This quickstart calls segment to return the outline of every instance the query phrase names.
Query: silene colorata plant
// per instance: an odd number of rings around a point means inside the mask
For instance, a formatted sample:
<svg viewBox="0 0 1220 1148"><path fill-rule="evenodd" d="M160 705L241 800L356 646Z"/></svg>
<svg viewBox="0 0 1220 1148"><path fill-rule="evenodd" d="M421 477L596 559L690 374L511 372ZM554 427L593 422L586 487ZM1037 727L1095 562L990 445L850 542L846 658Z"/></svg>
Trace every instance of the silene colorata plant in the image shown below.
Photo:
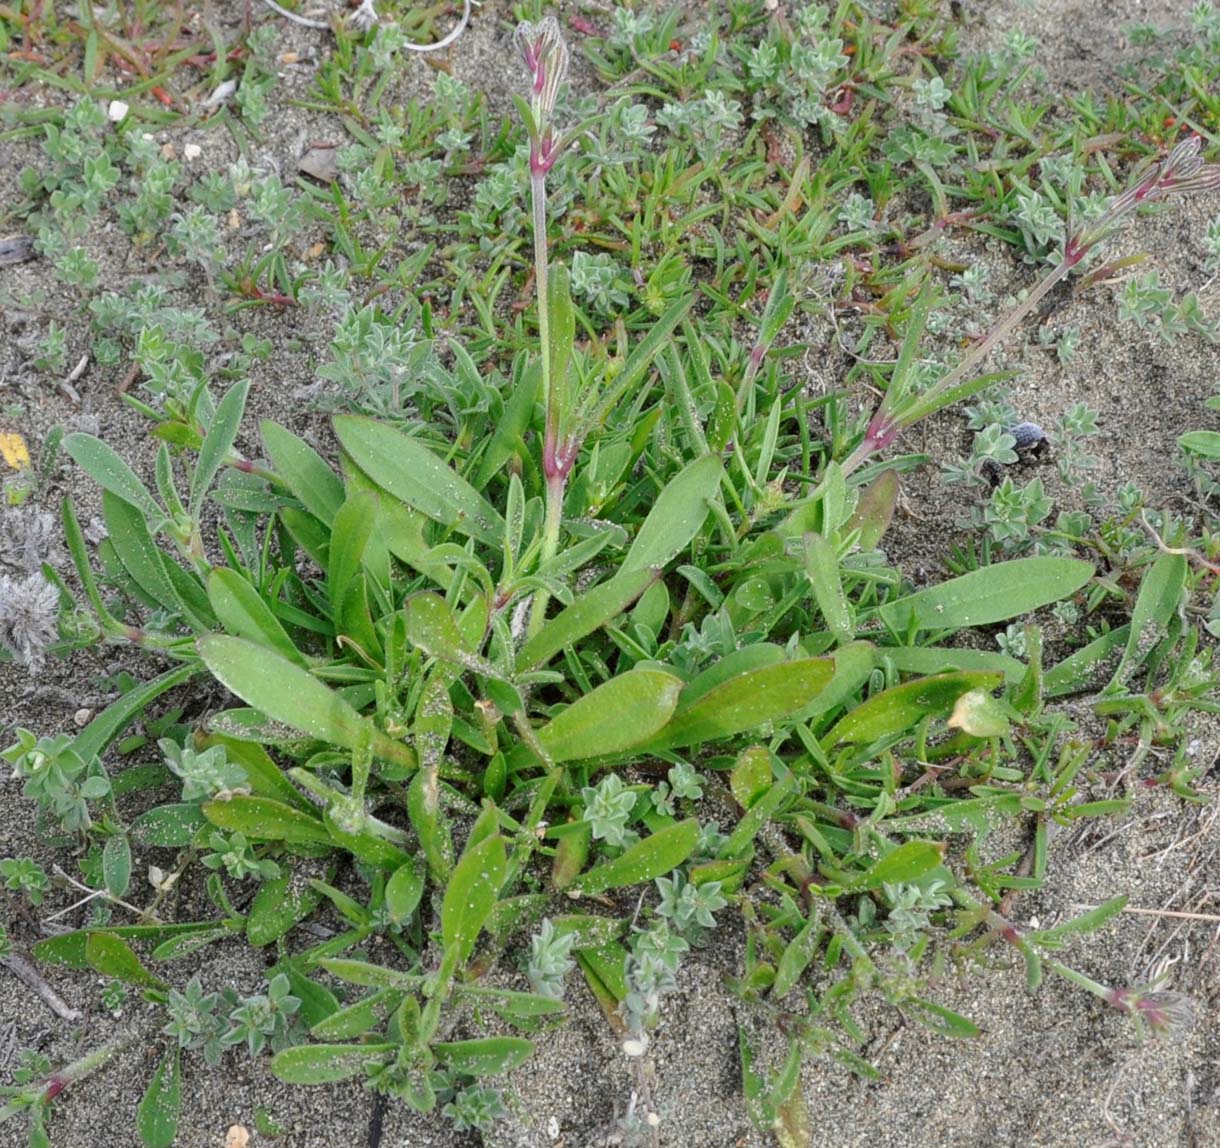
<svg viewBox="0 0 1220 1148"><path fill-rule="evenodd" d="M158 1022L130 1039L159 1043L160 1058L136 1117L143 1144L163 1148L177 1135L185 1064L268 1052L279 1079L304 1086L347 1080L464 1128L485 1128L507 1111L499 1079L527 1062L581 980L620 1042L634 1083L619 1120L624 1134L655 1144L663 1121L649 1063L658 1021L685 961L733 911L744 923L744 963L729 985L787 1049L778 1063L763 1064L745 1027L739 1050L749 1114L787 1146L812 1142L798 1081L803 1063L828 1055L869 1076L856 1002L875 993L908 1017L955 1038L976 1035L975 1023L935 1001L938 977L995 963L997 949L1018 954L1034 990L1047 970L1113 1005L1154 1035L1181 1032L1193 1006L1154 987L1107 988L1061 962L1061 950L1123 909L1122 896L1052 928L1019 928L1006 913L1010 891L1041 883L1051 828L1123 812L1129 799L1084 800L1088 746L1071 738L1049 704L1089 689L1101 714L1129 714L1147 745L1215 688L1177 611L1190 577L1187 556L1167 548L1146 569L1127 624L1105 629L1051 666L1033 612L1058 604L1087 611L1108 595L1091 562L1063 553L1018 557L912 592L880 548L899 496L899 466L881 456L911 427L1004 377L978 373L991 351L1141 207L1220 185L1194 135L1144 170L1097 217L1070 230L1060 259L954 368L928 382L919 351L938 298L921 248L887 306L906 331L876 410L821 445L810 434L812 406L767 365L797 301L780 269L733 377L717 377L690 293L660 306L647 331L578 338L569 269L548 254L548 175L586 141L586 125L563 125L568 49L555 18L517 28L529 91L517 103L527 136L537 340L501 375L449 340L452 369L426 385L477 384L492 397L490 432L471 438L344 413L333 418L338 469L284 425L262 421L257 458L237 450L249 384L236 381L217 401L206 377L158 422L154 489L99 437L69 433L62 448L102 488L102 530L85 528L67 500L62 521L81 596L47 565L39 574L59 597L61 650L101 641L143 651L160 668L71 735L20 738L3 755L45 821L95 857L96 879L82 887L90 920L32 946L37 961L95 971L158 1005ZM247 997L179 977L175 960L240 941L272 953L265 991ZM56 1099L128 1045L119 1042L5 1091L0 1121L26 1116L36 1145ZM984 859L979 846L1000 819L1032 820L1031 867ZM104 755L141 718L158 743L161 767L111 774ZM215 681L231 696L224 710L147 715L196 679ZM9 892L38 907L51 879L6 861ZM1006 653L954 643L963 630L1014 623ZM132 816L120 796L170 782L177 798ZM152 872L151 892L132 876L137 849L174 858ZM188 883L211 908L190 921L170 911ZM326 936L296 928L325 911L338 926ZM6 645L39 644L11 622Z"/></svg>

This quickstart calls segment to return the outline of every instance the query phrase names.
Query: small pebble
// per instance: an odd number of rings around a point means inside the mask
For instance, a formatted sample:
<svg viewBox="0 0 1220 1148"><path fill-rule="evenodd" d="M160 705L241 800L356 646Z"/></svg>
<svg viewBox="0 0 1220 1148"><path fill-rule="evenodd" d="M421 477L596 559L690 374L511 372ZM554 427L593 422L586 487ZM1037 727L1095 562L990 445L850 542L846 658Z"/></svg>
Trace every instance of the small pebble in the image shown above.
<svg viewBox="0 0 1220 1148"><path fill-rule="evenodd" d="M188 161L194 161L201 157L202 153L202 149L198 144L192 143L186 143L183 148L183 152L184 158Z"/></svg>
<svg viewBox="0 0 1220 1148"><path fill-rule="evenodd" d="M74 715L74 723L79 728L84 728L89 722L93 715L91 709L85 708L81 708L76 711Z"/></svg>
<svg viewBox="0 0 1220 1148"><path fill-rule="evenodd" d="M129 105L125 102L117 99L110 102L107 112L108 117L111 122L118 123L125 119L129 112Z"/></svg>
<svg viewBox="0 0 1220 1148"><path fill-rule="evenodd" d="M239 1124L234 1124L227 1131L224 1143L224 1148L247 1148L250 1141L250 1135L247 1129Z"/></svg>

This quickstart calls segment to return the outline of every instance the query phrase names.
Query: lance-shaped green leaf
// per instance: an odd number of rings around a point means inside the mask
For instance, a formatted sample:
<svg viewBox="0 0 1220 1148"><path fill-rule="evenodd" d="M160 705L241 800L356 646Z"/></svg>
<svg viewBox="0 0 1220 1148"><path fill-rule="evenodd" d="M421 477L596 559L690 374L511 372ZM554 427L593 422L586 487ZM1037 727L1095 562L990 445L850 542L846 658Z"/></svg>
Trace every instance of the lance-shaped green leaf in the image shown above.
<svg viewBox="0 0 1220 1148"><path fill-rule="evenodd" d="M188 507L192 517L197 522L204 497L220 469L224 464L235 441L244 411L250 384L248 380L242 380L231 387L217 405L201 445L191 477Z"/></svg>
<svg viewBox="0 0 1220 1148"><path fill-rule="evenodd" d="M371 1044L299 1045L281 1050L271 1058L270 1067L273 1074L286 1083L302 1085L317 1085L334 1083L362 1075L370 1067L385 1060L398 1047L394 1043Z"/></svg>
<svg viewBox="0 0 1220 1148"><path fill-rule="evenodd" d="M412 644L430 656L453 665L493 678L501 677L499 671L485 659L477 654L464 633L458 619L442 597L434 592L421 592L411 596L404 605L407 638Z"/></svg>
<svg viewBox="0 0 1220 1148"><path fill-rule="evenodd" d="M273 651L242 639L225 635L210 635L198 640L197 647L201 657L213 674L226 688L270 718L317 739L348 749L357 748L369 722L352 705L306 670ZM375 729L372 735L373 752L377 757L410 768L415 768L416 758L410 748Z"/></svg>
<svg viewBox="0 0 1220 1148"><path fill-rule="evenodd" d="M832 745L843 742L866 743L903 733L925 717L947 717L962 695L974 689L993 690L1003 683L1002 675L997 673L959 671L923 678L894 687L870 698L843 717L827 735L826 743Z"/></svg>
<svg viewBox="0 0 1220 1148"><path fill-rule="evenodd" d="M207 823L197 803L191 802L165 805L149 810L135 818L131 825L131 831L139 842L149 845L181 848L190 844L198 833Z"/></svg>
<svg viewBox="0 0 1220 1148"><path fill-rule="evenodd" d="M556 763L619 753L646 742L662 729L674 713L683 684L677 676L655 669L634 669L607 681L573 703L537 731L538 740Z"/></svg>
<svg viewBox="0 0 1220 1148"><path fill-rule="evenodd" d="M698 822L692 818L666 827L632 845L620 856L589 871L576 881L573 892L580 895L595 895L609 889L641 884L667 874L685 862L698 844L699 832Z"/></svg>
<svg viewBox="0 0 1220 1148"><path fill-rule="evenodd" d="M87 945L90 937L102 932L114 937L160 945L173 938L210 932L223 923L215 921L190 922L174 925L153 925L119 926L104 930L82 929L42 940L34 945L31 951L40 962L80 969L89 967L90 963L87 954Z"/></svg>
<svg viewBox="0 0 1220 1148"><path fill-rule="evenodd" d="M830 681L836 669L832 658L804 658L770 664L736 675L697 695L693 701L687 701L687 692L698 685L698 679L687 687L669 724L647 746L650 752L731 737L755 730L794 714L805 708Z"/></svg>
<svg viewBox="0 0 1220 1148"><path fill-rule="evenodd" d="M1069 596L1083 587L1093 577L1094 569L1089 563L1077 559L1053 557L1031 557L988 566L891 602L880 608L879 613L885 624L895 631L904 632L913 627L924 630L952 630L993 623L1024 615Z"/></svg>
<svg viewBox="0 0 1220 1148"><path fill-rule="evenodd" d="M142 512L148 520L155 522L165 517L165 513L155 502L147 489L123 459L108 444L93 436L81 432L66 435L62 444L65 451L103 488Z"/></svg>
<svg viewBox="0 0 1220 1148"><path fill-rule="evenodd" d="M240 795L233 795L230 799L205 802L201 807L204 815L212 824L229 832L241 832L253 840L280 840L293 844L333 844L331 837L324 825L314 817L290 806L268 798Z"/></svg>
<svg viewBox="0 0 1220 1148"><path fill-rule="evenodd" d="M271 420L263 420L259 425L267 456L280 480L311 514L329 529L345 497L342 481L315 450L297 436Z"/></svg>
<svg viewBox="0 0 1220 1148"><path fill-rule="evenodd" d="M488 545L498 546L502 540L505 527L501 516L466 480L434 454L421 442L374 420L358 416L339 416L334 419L335 431L344 449L359 468L384 490L434 520Z"/></svg>
<svg viewBox="0 0 1220 1148"><path fill-rule="evenodd" d="M622 571L611 579L586 591L569 606L547 622L537 635L527 641L518 654L517 663L519 669L532 669L545 664L565 647L572 645L617 617L655 581L658 572L648 569L633 571Z"/></svg>
<svg viewBox="0 0 1220 1148"><path fill-rule="evenodd" d="M854 617L842 584L838 557L832 544L820 534L810 533L805 535L805 573L812 587L815 599L829 627L840 645L850 643L854 637Z"/></svg>
<svg viewBox="0 0 1220 1148"><path fill-rule="evenodd" d="M1144 574L1132 614L1128 639L1122 658L1107 689L1111 691L1119 689L1162 637L1178 608L1185 588L1188 566L1185 554L1162 553Z"/></svg>
<svg viewBox="0 0 1220 1148"><path fill-rule="evenodd" d="M86 938L85 955L90 966L104 975L137 986L163 989L166 983L146 969L133 949L120 937L110 932L90 932Z"/></svg>
<svg viewBox="0 0 1220 1148"><path fill-rule="evenodd" d="M891 523L899 494L899 477L895 470L887 469L861 491L854 511L845 528L845 532L859 530L859 547L865 551L875 549Z"/></svg>
<svg viewBox="0 0 1220 1148"><path fill-rule="evenodd" d="M1101 671L1114 661L1129 639L1131 629L1128 624L1107 632L1069 656L1046 672L1043 685L1044 695L1048 699L1083 691L1096 684Z"/></svg>
<svg viewBox="0 0 1220 1148"><path fill-rule="evenodd" d="M114 897L124 897L130 885L132 866L132 858L130 846L126 833L116 833L107 839L103 851L102 864L103 878L107 891Z"/></svg>
<svg viewBox="0 0 1220 1148"><path fill-rule="evenodd" d="M430 1046L437 1059L448 1068L463 1075L479 1077L501 1074L510 1071L525 1062L533 1054L534 1046L532 1041L517 1037L497 1037L477 1038L451 1042L435 1042Z"/></svg>
<svg viewBox="0 0 1220 1148"><path fill-rule="evenodd" d="M883 884L907 884L915 881L943 863L944 846L937 842L913 840L899 845L879 859L851 886L853 890L868 890L880 888Z"/></svg>
<svg viewBox="0 0 1220 1148"><path fill-rule="evenodd" d="M693 540L701 528L710 510L710 502L717 494L723 467L720 459L713 455L705 455L690 463L666 484L655 500L652 508L642 524L621 566L621 573L663 568Z"/></svg>
<svg viewBox="0 0 1220 1148"><path fill-rule="evenodd" d="M1197 430L1182 434L1178 440L1179 446L1184 450L1214 461L1220 461L1220 432Z"/></svg>
<svg viewBox="0 0 1220 1148"><path fill-rule="evenodd" d="M483 927L495 906L505 874L506 860L503 840L499 835L486 838L473 847L465 850L454 869L444 895L441 914L442 933L445 949L445 962L455 969L468 958Z"/></svg>
<svg viewBox="0 0 1220 1148"><path fill-rule="evenodd" d="M156 1070L137 1110L137 1130L145 1148L170 1148L177 1135L181 1108L181 1073L179 1048L175 1045L165 1056Z"/></svg>
<svg viewBox="0 0 1220 1148"><path fill-rule="evenodd" d="M254 587L237 571L224 567L216 567L209 573L207 591L212 608L221 624L228 633L274 650L299 666L306 667L307 661L294 644L281 623Z"/></svg>
<svg viewBox="0 0 1220 1148"><path fill-rule="evenodd" d="M246 937L252 946L261 947L279 939L298 923L312 914L322 899L322 894L312 886L295 882L289 873L263 881L253 901L246 920Z"/></svg>

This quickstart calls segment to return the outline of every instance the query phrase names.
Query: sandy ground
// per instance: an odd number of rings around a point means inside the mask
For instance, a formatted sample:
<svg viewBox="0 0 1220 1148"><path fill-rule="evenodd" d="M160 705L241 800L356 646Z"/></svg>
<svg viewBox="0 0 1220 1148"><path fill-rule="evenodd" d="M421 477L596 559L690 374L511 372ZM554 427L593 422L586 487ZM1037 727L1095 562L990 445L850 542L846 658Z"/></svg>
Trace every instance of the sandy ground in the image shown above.
<svg viewBox="0 0 1220 1148"><path fill-rule="evenodd" d="M809 1059L802 1080L815 1146L1053 1148L1206 1148L1220 1143L1220 960L1216 922L1130 914L1070 950L1075 966L1107 983L1138 983L1158 957L1174 958L1174 987L1198 997L1203 1021L1180 1046L1140 1045L1124 1019L1075 988L1052 982L1030 995L1018 967L945 979L937 999L979 1022L983 1036L968 1044L948 1042L878 1004L860 1015L869 1038L861 1051L881 1075L866 1083L825 1059ZM1174 346L1115 327L1112 294L1104 288L1073 299L1061 320L1081 327L1081 351L1066 369L1031 341L1009 347L1006 360L1024 371L1014 392L1023 416L1044 423L1079 399L1100 410L1099 486L1110 493L1131 478L1148 492L1150 504L1186 510L1191 487L1170 460L1178 433L1204 423L1203 401L1216 379L1217 355L1193 339ZM1017 923L1053 922L1122 892L1137 908L1217 914L1217 806L1192 807L1160 791L1136 790L1133 813L1120 824L1056 839L1047 889L1017 899ZM774 1052L776 1034L722 985L739 964L743 938L728 927L683 970L682 991L667 1000L650 1058L666 1147L757 1148L772 1141L749 1125L741 1100L737 1027ZM632 1091L627 1065L602 1017L580 986L572 983L567 1027L543 1038L535 1060L506 1079L512 1118L482 1141L392 1103L384 1118L382 1146L451 1148L482 1143L492 1148L595 1148L617 1142L608 1133ZM198 1057L188 1060L180 1148L218 1148L233 1122L252 1129L259 1108L284 1129L277 1140L255 1133L252 1144L315 1148L367 1145L373 1099L359 1087L293 1090L278 1083L261 1062L230 1056L222 1072L207 1073ZM1132 21L1186 27L1187 5L1089 0L1024 3L964 3L965 43L984 47L1016 24L1038 35L1051 93L1120 91L1119 69L1131 53L1121 30ZM13 1049L36 1048L58 1062L150 1022L148 1007L133 1001L117 1020L101 1009L97 977L51 970L47 977L88 1019L78 1027L57 1021L20 982L0 971L0 1082L7 1076ZM133 1112L157 1057L157 1045L139 1040L107 1073L57 1103L52 1132L56 1148L134 1145ZM69 726L76 709L105 703L105 675L123 667L112 651L91 651L49 668L34 692L21 672L0 665L0 721L6 745L16 724L47 734ZM312 354L325 337L268 311L242 312L235 322L275 341L276 353L253 371L251 415L283 418L324 446L330 441L324 418L304 413L293 392L311 380ZM143 421L116 398L117 378L94 370L82 380L79 410L51 389L23 395L22 429L33 444L65 418L95 430L145 470L153 457ZM892 557L916 578L938 576L945 535L958 515L954 493L924 473L907 484L912 513L896 525ZM1208 201L1143 222L1120 241L1126 250L1147 249L1165 281L1180 289L1201 286L1199 234L1220 203ZM488 1L451 56L455 73L473 87L487 87L495 110L506 112L507 4ZM0 776L0 854L63 860L40 840L16 782ZM263 151L289 174L305 138L342 137L339 123L289 108L276 116ZM264 974L262 956L237 945L206 950L197 969L206 983L254 991ZM32 264L0 272L6 296L43 286L49 312L67 321L73 362L86 342L71 298ZM284 26L284 45L301 51L303 61L276 87L276 99L302 94L329 37ZM959 453L965 445L964 420L952 413L935 421L922 444L932 453ZM997 285L1027 283L1030 271L977 243L952 253L989 261ZM82 477L66 469L48 495L48 506L69 490L86 519L96 508L96 494ZM228 140L196 130L157 136L178 146L198 141L207 163L230 161ZM142 269L118 264L104 235L95 237L105 276L121 286ZM1220 737L1215 721L1198 723L1199 760L1218 760ZM31 151L20 144L0 164L0 200ZM12 1123L0 1127L1 1148L24 1142ZM12 309L0 313L0 353L13 328ZM1047 473L1048 488L1061 506L1074 498ZM987 843L992 857L1024 845L1015 839ZM406 89L427 80L422 65L401 80ZM1214 796L1220 783L1215 768L1202 785ZM1213 316L1220 306L1215 290L1202 301ZM27 926L11 922L14 939L29 940Z"/></svg>

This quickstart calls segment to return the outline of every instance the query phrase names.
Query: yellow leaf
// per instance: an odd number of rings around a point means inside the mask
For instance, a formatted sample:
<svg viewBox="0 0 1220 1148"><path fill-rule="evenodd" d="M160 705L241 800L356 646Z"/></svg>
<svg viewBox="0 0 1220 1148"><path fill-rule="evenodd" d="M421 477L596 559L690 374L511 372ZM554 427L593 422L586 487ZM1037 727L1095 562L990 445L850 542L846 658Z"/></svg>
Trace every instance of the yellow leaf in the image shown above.
<svg viewBox="0 0 1220 1148"><path fill-rule="evenodd" d="M0 453L9 467L16 471L30 466L30 457L25 439L18 433L6 433L0 432Z"/></svg>

